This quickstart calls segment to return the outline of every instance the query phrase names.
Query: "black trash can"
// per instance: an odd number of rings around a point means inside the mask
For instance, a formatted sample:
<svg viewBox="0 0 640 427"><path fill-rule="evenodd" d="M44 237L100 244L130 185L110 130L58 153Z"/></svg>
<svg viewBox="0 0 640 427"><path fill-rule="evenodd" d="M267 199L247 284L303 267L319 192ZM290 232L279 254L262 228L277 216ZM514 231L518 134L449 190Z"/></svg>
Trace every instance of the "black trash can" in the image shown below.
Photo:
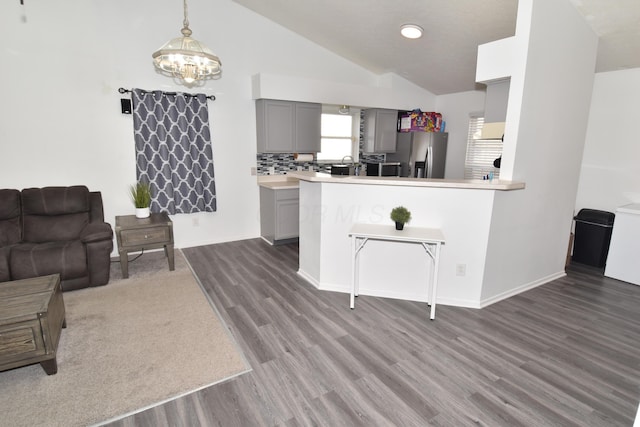
<svg viewBox="0 0 640 427"><path fill-rule="evenodd" d="M606 262L614 222L615 214L610 212L590 209L581 209L578 214L574 217L575 223L575 239L572 260L579 263L600 268L604 267Z"/></svg>

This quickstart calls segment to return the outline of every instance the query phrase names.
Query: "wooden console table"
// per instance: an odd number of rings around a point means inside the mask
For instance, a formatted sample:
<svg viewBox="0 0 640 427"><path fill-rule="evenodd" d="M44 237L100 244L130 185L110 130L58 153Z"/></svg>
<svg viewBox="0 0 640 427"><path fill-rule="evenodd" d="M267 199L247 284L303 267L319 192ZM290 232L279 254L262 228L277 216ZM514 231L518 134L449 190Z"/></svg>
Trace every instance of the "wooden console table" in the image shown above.
<svg viewBox="0 0 640 427"><path fill-rule="evenodd" d="M351 283L350 306L352 310L355 306L355 296L358 296L359 288L359 276L358 266L359 254L365 245L369 240L379 240L421 244L433 262L433 268L429 279L427 283L428 293L428 300L431 306L430 315L431 320L435 319L435 312L439 262L441 245L445 243L445 239L440 229L434 229L411 227L407 227L403 230L396 230L394 226L390 225L369 224L355 223L349 233L352 243L352 278Z"/></svg>
<svg viewBox="0 0 640 427"><path fill-rule="evenodd" d="M167 213L151 213L149 218L136 218L135 215L120 216L116 216L116 225L115 229L123 279L128 277L128 253L149 249L164 248L165 254L168 259L169 270L173 271L175 267L174 260L174 249L173 226L172 222Z"/></svg>

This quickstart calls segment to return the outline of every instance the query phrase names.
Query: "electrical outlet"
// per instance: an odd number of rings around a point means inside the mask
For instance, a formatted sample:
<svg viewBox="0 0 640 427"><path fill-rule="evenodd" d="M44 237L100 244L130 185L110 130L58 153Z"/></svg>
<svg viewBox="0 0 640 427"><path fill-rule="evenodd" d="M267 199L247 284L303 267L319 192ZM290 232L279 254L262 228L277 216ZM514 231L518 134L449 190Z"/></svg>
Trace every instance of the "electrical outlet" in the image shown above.
<svg viewBox="0 0 640 427"><path fill-rule="evenodd" d="M198 227L200 225L199 222L199 218L197 217L193 217L192 220L192 224L194 227Z"/></svg>
<svg viewBox="0 0 640 427"><path fill-rule="evenodd" d="M257 174L257 168L255 167L251 167L250 172L250 173L252 176L256 176Z"/></svg>
<svg viewBox="0 0 640 427"><path fill-rule="evenodd" d="M274 175L275 173L275 168L276 167L272 166L268 168L268 174L270 175Z"/></svg>
<svg viewBox="0 0 640 427"><path fill-rule="evenodd" d="M466 264L456 264L456 275L459 276L465 276L466 274Z"/></svg>

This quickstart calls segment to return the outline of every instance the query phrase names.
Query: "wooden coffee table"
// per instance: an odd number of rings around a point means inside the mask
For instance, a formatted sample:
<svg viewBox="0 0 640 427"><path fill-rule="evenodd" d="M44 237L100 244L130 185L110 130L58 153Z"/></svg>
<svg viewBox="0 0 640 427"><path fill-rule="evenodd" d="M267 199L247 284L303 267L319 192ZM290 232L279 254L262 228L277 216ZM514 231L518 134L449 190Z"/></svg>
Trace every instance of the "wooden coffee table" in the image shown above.
<svg viewBox="0 0 640 427"><path fill-rule="evenodd" d="M6 370L31 364L40 363L45 372L49 375L55 374L57 370L56 354L62 327L66 328L65 311L59 274L0 283L0 371Z"/></svg>

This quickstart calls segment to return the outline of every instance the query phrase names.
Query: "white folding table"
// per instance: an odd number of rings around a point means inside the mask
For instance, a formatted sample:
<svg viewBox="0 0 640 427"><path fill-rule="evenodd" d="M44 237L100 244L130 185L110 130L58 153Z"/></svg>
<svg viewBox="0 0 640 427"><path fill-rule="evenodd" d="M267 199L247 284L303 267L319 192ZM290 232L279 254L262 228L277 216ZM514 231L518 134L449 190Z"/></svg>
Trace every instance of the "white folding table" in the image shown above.
<svg viewBox="0 0 640 427"><path fill-rule="evenodd" d="M355 299L359 291L359 254L369 240L377 240L421 244L434 264L427 282L428 301L431 306L430 317L432 321L435 317L436 295L437 291L438 273L441 245L446 242L440 229L413 227L407 227L403 230L396 230L393 225L355 223L349 233L351 238L352 254L352 269L350 303L350 308L355 309Z"/></svg>

